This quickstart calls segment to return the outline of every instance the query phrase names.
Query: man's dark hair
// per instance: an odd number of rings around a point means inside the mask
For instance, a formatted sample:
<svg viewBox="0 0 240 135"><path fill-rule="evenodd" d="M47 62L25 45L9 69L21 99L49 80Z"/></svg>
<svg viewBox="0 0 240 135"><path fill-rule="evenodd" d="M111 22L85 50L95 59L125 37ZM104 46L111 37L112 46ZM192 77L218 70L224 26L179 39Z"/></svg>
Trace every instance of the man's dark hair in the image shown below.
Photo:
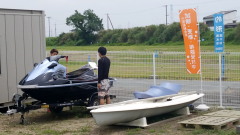
<svg viewBox="0 0 240 135"><path fill-rule="evenodd" d="M50 55L51 54L55 52L57 52L58 55L58 50L57 49L53 49L50 51Z"/></svg>
<svg viewBox="0 0 240 135"><path fill-rule="evenodd" d="M107 51L108 50L104 47L99 47L98 52L102 55L106 55Z"/></svg>

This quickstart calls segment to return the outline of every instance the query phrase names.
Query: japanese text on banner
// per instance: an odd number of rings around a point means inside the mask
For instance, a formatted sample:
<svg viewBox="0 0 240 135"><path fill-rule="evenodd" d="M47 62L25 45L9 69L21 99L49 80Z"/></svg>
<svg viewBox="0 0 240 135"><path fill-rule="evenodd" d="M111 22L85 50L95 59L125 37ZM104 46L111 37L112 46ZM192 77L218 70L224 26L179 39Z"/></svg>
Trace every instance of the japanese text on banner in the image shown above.
<svg viewBox="0 0 240 135"><path fill-rule="evenodd" d="M186 61L187 71L192 74L199 74L200 72L200 60L199 35L198 30L197 15L195 9L183 9L185 10L181 10L179 15L180 19L180 23L184 40L184 44L186 53Z"/></svg>
<svg viewBox="0 0 240 135"><path fill-rule="evenodd" d="M224 27L223 18L223 14L214 14L214 48L215 52L224 52Z"/></svg>

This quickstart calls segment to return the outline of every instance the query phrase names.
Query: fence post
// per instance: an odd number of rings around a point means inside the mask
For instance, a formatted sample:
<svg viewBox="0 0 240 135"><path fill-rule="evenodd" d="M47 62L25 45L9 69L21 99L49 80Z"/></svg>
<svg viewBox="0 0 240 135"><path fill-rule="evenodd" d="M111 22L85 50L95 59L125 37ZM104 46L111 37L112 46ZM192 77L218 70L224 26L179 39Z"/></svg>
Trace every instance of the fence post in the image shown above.
<svg viewBox="0 0 240 135"><path fill-rule="evenodd" d="M155 57L155 51L153 54L153 77L154 85L156 85L156 70Z"/></svg>
<svg viewBox="0 0 240 135"><path fill-rule="evenodd" d="M203 80L202 73L202 69L201 56L200 57L200 92L203 93ZM203 97L201 97L201 104L203 104Z"/></svg>
<svg viewBox="0 0 240 135"><path fill-rule="evenodd" d="M222 105L222 64L221 66L222 60L222 55L223 54L219 53L219 81L220 95L220 107L224 107Z"/></svg>
<svg viewBox="0 0 240 135"><path fill-rule="evenodd" d="M88 55L88 62L91 62L91 57L92 56Z"/></svg>
<svg viewBox="0 0 240 135"><path fill-rule="evenodd" d="M223 63L221 63L222 67L222 76L220 77L224 78L225 74L224 76L225 70L225 57L223 53L222 55L221 59L222 58L221 62Z"/></svg>
<svg viewBox="0 0 240 135"><path fill-rule="evenodd" d="M99 57L98 53L96 55L97 59L96 62L98 66L98 64Z"/></svg>

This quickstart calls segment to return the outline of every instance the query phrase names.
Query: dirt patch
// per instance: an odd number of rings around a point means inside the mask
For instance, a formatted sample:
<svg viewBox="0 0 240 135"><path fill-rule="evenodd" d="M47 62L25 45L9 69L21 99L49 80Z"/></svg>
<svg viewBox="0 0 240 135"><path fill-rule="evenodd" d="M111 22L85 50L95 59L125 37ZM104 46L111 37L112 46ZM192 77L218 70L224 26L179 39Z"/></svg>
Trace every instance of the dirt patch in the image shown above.
<svg viewBox="0 0 240 135"><path fill-rule="evenodd" d="M149 127L145 128L132 127L122 126L97 126L94 120L89 113L84 109L79 107L75 107L71 110L65 109L62 113L58 114L53 114L45 109L41 109L29 112L26 116L26 121L25 125L19 124L20 120L20 114L16 114L11 116L0 114L0 134L3 135L21 134L26 135L87 135L189 135L194 134L198 135L213 134L222 134L223 131L225 135L226 134L235 134L235 129L234 127L230 129L222 131L206 130L200 130L185 128L181 127L178 122L186 119L195 117L201 115L201 113L195 112L192 115L184 117L177 117L169 121L162 119L159 123L153 124Z"/></svg>

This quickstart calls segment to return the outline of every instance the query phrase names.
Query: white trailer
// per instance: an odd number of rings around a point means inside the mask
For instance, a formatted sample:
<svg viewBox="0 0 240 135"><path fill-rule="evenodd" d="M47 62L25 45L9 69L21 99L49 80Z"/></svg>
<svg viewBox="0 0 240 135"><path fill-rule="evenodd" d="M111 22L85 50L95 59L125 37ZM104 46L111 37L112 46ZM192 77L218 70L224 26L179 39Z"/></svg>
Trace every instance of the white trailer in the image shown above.
<svg viewBox="0 0 240 135"><path fill-rule="evenodd" d="M34 63L38 63L46 56L45 27L45 15L44 11L38 10L31 10L9 9L4 9L0 8L0 108L2 108L11 105L11 101L14 93L21 94L21 90L17 89L18 82L33 68Z"/></svg>

